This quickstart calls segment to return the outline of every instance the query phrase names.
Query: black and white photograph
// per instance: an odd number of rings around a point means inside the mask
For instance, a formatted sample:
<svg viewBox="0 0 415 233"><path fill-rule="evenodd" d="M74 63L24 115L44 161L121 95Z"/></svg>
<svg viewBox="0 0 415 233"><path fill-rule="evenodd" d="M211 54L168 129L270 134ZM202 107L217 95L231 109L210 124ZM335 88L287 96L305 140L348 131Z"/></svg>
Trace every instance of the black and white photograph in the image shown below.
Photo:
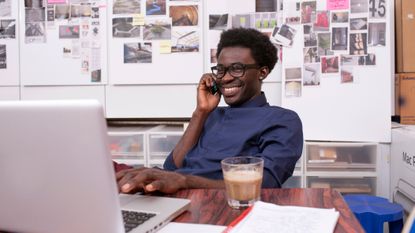
<svg viewBox="0 0 415 233"><path fill-rule="evenodd" d="M365 56L351 55L346 55L342 54L340 57L342 67L343 66L360 66L365 65Z"/></svg>
<svg viewBox="0 0 415 233"><path fill-rule="evenodd" d="M252 24L251 22L252 18L254 18L255 15L253 13L251 17L251 14L239 14L232 16L232 27L235 28L240 28L238 27L246 28L250 28ZM211 19L209 15L209 27L210 25L210 19Z"/></svg>
<svg viewBox="0 0 415 233"><path fill-rule="evenodd" d="M255 6L256 12L276 12L277 10L277 0L255 0Z"/></svg>
<svg viewBox="0 0 415 233"><path fill-rule="evenodd" d="M133 25L133 18L131 17L127 17L123 18L113 18L112 21L113 37L124 38L135 38L140 37L140 26L136 25Z"/></svg>
<svg viewBox="0 0 415 233"><path fill-rule="evenodd" d="M285 68L285 76L286 80L300 80L302 77L301 67L292 67L290 68Z"/></svg>
<svg viewBox="0 0 415 233"><path fill-rule="evenodd" d="M11 17L11 1L13 0L0 0L0 17Z"/></svg>
<svg viewBox="0 0 415 233"><path fill-rule="evenodd" d="M321 57L321 72L322 74L339 73L339 57L337 56L332 56L330 57Z"/></svg>
<svg viewBox="0 0 415 233"><path fill-rule="evenodd" d="M350 36L350 55L366 55L367 53L367 33L351 33Z"/></svg>
<svg viewBox="0 0 415 233"><path fill-rule="evenodd" d="M272 34L272 37L275 41L278 44L289 47L292 46L293 40L296 33L296 30L292 27L286 24L284 24L280 26L282 27L275 27Z"/></svg>
<svg viewBox="0 0 415 233"><path fill-rule="evenodd" d="M327 32L328 33L319 33L317 34L318 48L318 55L321 56L329 55L333 55L334 53L331 49L331 33Z"/></svg>
<svg viewBox="0 0 415 233"><path fill-rule="evenodd" d="M363 30L367 30L367 19L366 17L363 17L359 18L350 18L350 30L352 31Z"/></svg>
<svg viewBox="0 0 415 233"><path fill-rule="evenodd" d="M386 16L386 10L387 12L386 4L386 0L369 0L369 18L380 19L384 19Z"/></svg>
<svg viewBox="0 0 415 233"><path fill-rule="evenodd" d="M146 14L147 16L152 15L166 15L166 0L146 0ZM171 14L170 17L172 17Z"/></svg>
<svg viewBox="0 0 415 233"><path fill-rule="evenodd" d="M304 63L313 63L320 62L320 57L318 55L317 47L308 47L310 48L305 48L303 49Z"/></svg>
<svg viewBox="0 0 415 233"><path fill-rule="evenodd" d="M172 25L175 26L197 26L198 24L199 19L198 12L198 6L196 5L185 5L183 6L170 6L169 10L170 16L172 19ZM227 20L227 15L226 18ZM221 23L220 21L219 24Z"/></svg>
<svg viewBox="0 0 415 233"><path fill-rule="evenodd" d="M70 5L66 4L58 4L56 5L55 6L55 19L60 20L62 20L69 19L70 15Z"/></svg>
<svg viewBox="0 0 415 233"><path fill-rule="evenodd" d="M317 31L328 31L329 29L330 24L329 15L329 11L317 11L316 21L314 24L314 30Z"/></svg>
<svg viewBox="0 0 415 233"><path fill-rule="evenodd" d="M365 57L365 65L376 65L376 55L374 54L367 54Z"/></svg>
<svg viewBox="0 0 415 233"><path fill-rule="evenodd" d="M357 13L364 13L368 12L368 0L350 0L350 11L352 14Z"/></svg>
<svg viewBox="0 0 415 233"><path fill-rule="evenodd" d="M25 11L25 21L28 22L43 22L46 20L45 13L45 8L26 8Z"/></svg>
<svg viewBox="0 0 415 233"><path fill-rule="evenodd" d="M59 39L78 39L80 36L80 29L79 25L60 25L59 28Z"/></svg>
<svg viewBox="0 0 415 233"><path fill-rule="evenodd" d="M320 85L320 63L312 63L308 64L304 64L303 75L303 85L306 86L315 86Z"/></svg>
<svg viewBox="0 0 415 233"><path fill-rule="evenodd" d="M39 8L46 7L46 0L24 0L25 4L25 7L28 8Z"/></svg>
<svg viewBox="0 0 415 233"><path fill-rule="evenodd" d="M301 97L302 89L301 81L286 81L285 84L285 96L288 97Z"/></svg>
<svg viewBox="0 0 415 233"><path fill-rule="evenodd" d="M369 36L368 43L369 46L385 46L386 44L386 38L385 40L386 32L386 23L369 23L369 27L368 32Z"/></svg>
<svg viewBox="0 0 415 233"><path fill-rule="evenodd" d="M143 31L143 39L146 40L170 40L171 38L171 20L166 18L161 18L163 19L146 19Z"/></svg>
<svg viewBox="0 0 415 233"><path fill-rule="evenodd" d="M352 83L354 82L353 67L354 66L343 66L341 69L341 83Z"/></svg>
<svg viewBox="0 0 415 233"><path fill-rule="evenodd" d="M152 43L144 42L146 43L125 43L124 46L124 63L152 63Z"/></svg>
<svg viewBox="0 0 415 233"><path fill-rule="evenodd" d="M312 25L310 24L308 25L303 25L304 39L304 47L313 47L317 46L317 36L313 29Z"/></svg>
<svg viewBox="0 0 415 233"><path fill-rule="evenodd" d="M16 21L14 20L0 20L0 39L15 39L16 37Z"/></svg>
<svg viewBox="0 0 415 233"><path fill-rule="evenodd" d="M6 45L4 44L0 44L0 69L6 69L7 67L7 58Z"/></svg>
<svg viewBox="0 0 415 233"><path fill-rule="evenodd" d="M96 19L100 17L99 11L99 7L91 7L91 18Z"/></svg>
<svg viewBox="0 0 415 233"><path fill-rule="evenodd" d="M113 4L113 13L114 15L121 14L141 14L141 5L140 0L115 0Z"/></svg>
<svg viewBox="0 0 415 233"><path fill-rule="evenodd" d="M55 19L55 5L49 5L47 6L46 15L46 21L49 22L53 22Z"/></svg>
<svg viewBox="0 0 415 233"><path fill-rule="evenodd" d="M199 37L199 33L196 31L173 31L172 34L172 42L171 51L172 53L193 52L199 52L199 44L200 40Z"/></svg>
<svg viewBox="0 0 415 233"><path fill-rule="evenodd" d="M349 20L349 12L347 11L343 11L341 12L331 12L331 23L347 23Z"/></svg>
<svg viewBox="0 0 415 233"><path fill-rule="evenodd" d="M348 40L348 28L346 27L333 27L332 30L331 45L332 43L331 49L334 50L347 50Z"/></svg>
<svg viewBox="0 0 415 233"><path fill-rule="evenodd" d="M316 1L305 1L301 3L301 22L302 24L316 22Z"/></svg>
<svg viewBox="0 0 415 233"><path fill-rule="evenodd" d="M228 14L210 14L209 17L209 30L226 30L228 26ZM240 25L241 18L239 17L238 16L239 22L238 22ZM247 18L243 18L241 19L246 19Z"/></svg>
<svg viewBox="0 0 415 233"><path fill-rule="evenodd" d="M25 42L28 43L45 43L46 41L46 35L45 26L45 22L27 22L25 25Z"/></svg>

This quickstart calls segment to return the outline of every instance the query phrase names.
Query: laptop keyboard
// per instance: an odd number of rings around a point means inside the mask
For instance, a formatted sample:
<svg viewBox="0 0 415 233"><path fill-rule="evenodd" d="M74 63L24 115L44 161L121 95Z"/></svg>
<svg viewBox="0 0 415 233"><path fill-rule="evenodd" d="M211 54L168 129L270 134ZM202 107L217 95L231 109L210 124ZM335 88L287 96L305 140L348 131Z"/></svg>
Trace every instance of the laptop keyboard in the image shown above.
<svg viewBox="0 0 415 233"><path fill-rule="evenodd" d="M122 214L124 222L125 231L128 232L135 228L156 215L157 214L151 213L140 212L132 211L122 210Z"/></svg>

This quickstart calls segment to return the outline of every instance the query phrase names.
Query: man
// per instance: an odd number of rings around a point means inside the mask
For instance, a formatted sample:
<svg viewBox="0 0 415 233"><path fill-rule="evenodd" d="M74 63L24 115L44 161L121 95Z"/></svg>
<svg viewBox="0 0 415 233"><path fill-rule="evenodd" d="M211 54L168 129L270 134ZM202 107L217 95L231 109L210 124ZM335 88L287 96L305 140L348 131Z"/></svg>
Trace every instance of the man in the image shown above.
<svg viewBox="0 0 415 233"><path fill-rule="evenodd" d="M159 191L166 193L174 193L180 189L191 188L224 188L224 183L220 163L222 159L233 156L248 155L264 158L263 188L281 187L282 183L292 175L296 162L302 154L303 138L301 121L295 112L268 104L265 96L261 89L262 82L268 75L274 67L277 60L276 48L272 44L267 36L253 29L237 28L223 32L217 50L217 66L212 67L212 74L204 74L200 79L197 91L197 105L187 128L179 142L164 163L164 170L153 168L144 168L124 170L117 173L118 184L121 192L130 193L142 190L146 192ZM229 107L218 107L221 95ZM211 89L216 83L220 93L212 94Z"/></svg>

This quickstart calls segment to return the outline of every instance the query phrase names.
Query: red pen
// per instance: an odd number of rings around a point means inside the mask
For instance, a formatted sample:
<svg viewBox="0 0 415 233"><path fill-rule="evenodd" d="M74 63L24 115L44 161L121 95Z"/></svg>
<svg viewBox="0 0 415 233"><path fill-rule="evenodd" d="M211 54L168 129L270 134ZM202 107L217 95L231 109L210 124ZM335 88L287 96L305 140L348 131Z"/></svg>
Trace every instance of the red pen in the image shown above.
<svg viewBox="0 0 415 233"><path fill-rule="evenodd" d="M240 216L239 216L229 224L226 228L222 233L230 233L233 228L247 216L252 209L253 207L253 205L249 207L242 212Z"/></svg>

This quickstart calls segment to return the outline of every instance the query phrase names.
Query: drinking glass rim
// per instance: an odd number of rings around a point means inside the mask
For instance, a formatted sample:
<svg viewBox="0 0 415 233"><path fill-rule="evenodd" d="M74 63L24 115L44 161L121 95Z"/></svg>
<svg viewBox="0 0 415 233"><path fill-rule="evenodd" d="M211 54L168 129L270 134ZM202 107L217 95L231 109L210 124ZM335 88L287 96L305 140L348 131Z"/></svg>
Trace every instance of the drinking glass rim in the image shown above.
<svg viewBox="0 0 415 233"><path fill-rule="evenodd" d="M264 162L263 158L252 156L236 156L232 157L228 157L221 160L221 164L223 165L232 166L250 166L259 164L264 163ZM236 160L234 159L239 159L237 160L243 159L256 160L255 162L247 163L231 163L227 161Z"/></svg>

